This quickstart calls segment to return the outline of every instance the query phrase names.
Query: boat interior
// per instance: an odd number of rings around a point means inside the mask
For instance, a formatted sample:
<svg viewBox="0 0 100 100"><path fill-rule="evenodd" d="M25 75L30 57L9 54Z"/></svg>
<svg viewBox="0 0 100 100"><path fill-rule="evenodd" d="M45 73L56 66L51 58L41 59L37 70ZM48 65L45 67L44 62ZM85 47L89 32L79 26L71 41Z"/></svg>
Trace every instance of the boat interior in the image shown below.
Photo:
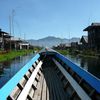
<svg viewBox="0 0 100 100"><path fill-rule="evenodd" d="M7 98L7 100L93 100L100 100L100 93L99 93L92 87L82 78L60 59L54 55L54 52L50 52L50 54L45 52L46 53L40 53L40 56L32 65L28 71L20 81Z"/></svg>

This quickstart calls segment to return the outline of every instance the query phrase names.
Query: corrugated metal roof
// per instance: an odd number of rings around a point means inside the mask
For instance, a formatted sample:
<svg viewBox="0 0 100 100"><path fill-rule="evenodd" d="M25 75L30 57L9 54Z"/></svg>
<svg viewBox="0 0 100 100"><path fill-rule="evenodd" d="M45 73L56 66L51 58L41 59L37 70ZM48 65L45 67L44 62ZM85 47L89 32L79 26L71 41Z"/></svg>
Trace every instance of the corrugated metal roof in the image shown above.
<svg viewBox="0 0 100 100"><path fill-rule="evenodd" d="M100 28L100 23L92 23L92 24L83 30L84 31L88 31L94 28Z"/></svg>

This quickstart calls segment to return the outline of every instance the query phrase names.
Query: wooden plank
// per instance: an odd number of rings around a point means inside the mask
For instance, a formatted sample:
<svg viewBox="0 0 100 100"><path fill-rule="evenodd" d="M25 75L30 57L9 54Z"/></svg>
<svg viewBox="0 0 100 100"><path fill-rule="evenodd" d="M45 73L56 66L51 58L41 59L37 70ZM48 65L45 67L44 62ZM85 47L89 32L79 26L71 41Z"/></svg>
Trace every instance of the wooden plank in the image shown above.
<svg viewBox="0 0 100 100"><path fill-rule="evenodd" d="M36 63L34 63L33 66L36 67Z"/></svg>
<svg viewBox="0 0 100 100"><path fill-rule="evenodd" d="M37 100L41 100L42 88L44 77L42 73L40 84L40 90L38 87L39 91L38 95Z"/></svg>
<svg viewBox="0 0 100 100"><path fill-rule="evenodd" d="M17 100L25 100L26 99L32 85L34 81L38 71L39 71L40 68L42 64L42 62L40 61L36 68L34 70L31 76L25 86L18 98Z"/></svg>
<svg viewBox="0 0 100 100"><path fill-rule="evenodd" d="M46 96L47 100L53 100L53 94L52 89L51 78L52 72L50 76L50 73L51 72L50 69L49 68L45 68L44 70L44 74L47 84L47 92L46 90L47 94L46 92L47 98ZM49 71L50 71L50 72L49 72Z"/></svg>
<svg viewBox="0 0 100 100"><path fill-rule="evenodd" d="M27 81L26 81L24 77L23 77L19 83L19 85L20 83L22 87L24 87Z"/></svg>
<svg viewBox="0 0 100 100"><path fill-rule="evenodd" d="M30 70L32 73L34 69L33 68L32 66L30 69Z"/></svg>
<svg viewBox="0 0 100 100"><path fill-rule="evenodd" d="M35 92L35 88L37 87L37 81L34 81L32 85L33 85L30 90L28 95L29 95L32 99ZM34 87L34 88L33 89L33 87Z"/></svg>
<svg viewBox="0 0 100 100"><path fill-rule="evenodd" d="M28 95L32 98L35 91L33 88L31 88Z"/></svg>
<svg viewBox="0 0 100 100"><path fill-rule="evenodd" d="M49 80L48 78L50 85L50 100L57 100L56 96L55 87L54 89L55 84L55 80L53 80L54 76L52 72L52 69L50 68L46 69L48 70L48 73L45 75L48 75Z"/></svg>
<svg viewBox="0 0 100 100"><path fill-rule="evenodd" d="M66 97L68 96L66 96L64 91L63 88L62 84L60 80L60 79L56 73L55 75L55 72L53 68L51 69L52 73L52 78L53 86L55 94L56 95L54 95L56 100L66 100L67 98Z"/></svg>
<svg viewBox="0 0 100 100"><path fill-rule="evenodd" d="M82 100L91 100L91 99L86 93L79 85L71 76L61 65L61 64L54 59L53 60L58 67L65 77L69 82L74 89L78 95Z"/></svg>
<svg viewBox="0 0 100 100"><path fill-rule="evenodd" d="M30 97L33 98L35 94L35 91L38 91L33 89L35 88L31 88L29 94ZM34 87L36 87L37 89L38 82L35 80L33 83ZM37 73L36 78L39 80L40 77Z"/></svg>
<svg viewBox="0 0 100 100"><path fill-rule="evenodd" d="M38 64L39 61L37 59L36 63Z"/></svg>
<svg viewBox="0 0 100 100"><path fill-rule="evenodd" d="M46 89L47 91L46 92L47 98L45 99L49 100L49 88L47 86Z"/></svg>
<svg viewBox="0 0 100 100"><path fill-rule="evenodd" d="M57 89L57 86L56 86L57 84L55 84L55 82L58 83L58 82L56 82L56 78L55 78L54 74L51 68L51 73L50 74L51 74L51 83L52 83L53 96L54 100L61 100L59 99L59 94L57 94L59 92L57 91L58 89ZM52 74L51 74L52 73Z"/></svg>
<svg viewBox="0 0 100 100"><path fill-rule="evenodd" d="M14 99L15 100L18 96L20 94L21 90L16 86L12 92L11 91L10 97Z"/></svg>
<svg viewBox="0 0 100 100"><path fill-rule="evenodd" d="M43 74L45 75L46 85L47 83L46 88L46 100L50 100L49 95L49 85L48 81L49 79L48 75ZM48 73L47 70L46 72Z"/></svg>
<svg viewBox="0 0 100 100"><path fill-rule="evenodd" d="M25 74L28 79L31 75L31 74L28 70L26 74Z"/></svg>
<svg viewBox="0 0 100 100"><path fill-rule="evenodd" d="M37 88L37 89L34 94L34 97L31 99L36 100L41 100L41 94L43 81L44 78L43 75L41 75L40 80L38 83Z"/></svg>
<svg viewBox="0 0 100 100"><path fill-rule="evenodd" d="M44 77L43 85L42 96L42 100L46 100L46 82Z"/></svg>
<svg viewBox="0 0 100 100"><path fill-rule="evenodd" d="M22 69L18 71L20 72L18 72L5 84L0 90L0 100L6 100L6 99L10 94L16 86L20 80L21 80L24 75L28 70L30 68L32 64L33 63L41 56L38 54L32 58L33 59L29 61L26 65L21 68Z"/></svg>
<svg viewBox="0 0 100 100"><path fill-rule="evenodd" d="M58 58L62 61L67 65L75 72L82 78L90 85L91 85L91 87L95 89L99 94L100 92L100 79L97 78L91 74L87 71L80 67L75 64L67 58L64 56L58 53L56 55L57 59Z"/></svg>

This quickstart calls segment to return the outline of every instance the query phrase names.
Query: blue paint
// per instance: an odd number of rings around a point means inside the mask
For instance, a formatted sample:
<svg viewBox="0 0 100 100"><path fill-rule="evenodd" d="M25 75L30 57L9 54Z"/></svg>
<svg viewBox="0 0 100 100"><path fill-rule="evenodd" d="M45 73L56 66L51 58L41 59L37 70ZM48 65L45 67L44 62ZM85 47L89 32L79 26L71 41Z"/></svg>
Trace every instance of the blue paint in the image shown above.
<svg viewBox="0 0 100 100"><path fill-rule="evenodd" d="M17 74L8 81L0 90L0 100L6 100L6 99L11 92L19 82L28 70L32 65L40 56L38 53L36 56L31 59L31 61L30 61L18 72L17 73Z"/></svg>
<svg viewBox="0 0 100 100"><path fill-rule="evenodd" d="M56 56L61 59L65 64L66 62L66 66L67 65L81 77L89 84L98 92L100 93L100 79L97 78L88 72L87 72L83 69L72 62L66 57L58 53L56 53Z"/></svg>

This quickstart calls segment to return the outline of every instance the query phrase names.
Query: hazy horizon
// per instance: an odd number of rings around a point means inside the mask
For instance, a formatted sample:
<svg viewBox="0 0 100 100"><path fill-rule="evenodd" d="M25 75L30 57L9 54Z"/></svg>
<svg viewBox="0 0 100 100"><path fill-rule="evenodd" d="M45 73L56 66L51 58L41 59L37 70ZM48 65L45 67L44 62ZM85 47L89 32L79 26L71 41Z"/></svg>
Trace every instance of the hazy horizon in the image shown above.
<svg viewBox="0 0 100 100"><path fill-rule="evenodd" d="M100 14L99 7L100 1L98 0L74 0L76 1L72 0L1 0L0 5L0 28L4 31L9 32L10 30L10 23L9 16L13 19L13 23L14 33L12 30L11 35L18 37L28 39L38 39L49 36L54 36L64 38L80 37L83 35L87 35L87 33L82 31L85 28L93 22L100 22Z"/></svg>

